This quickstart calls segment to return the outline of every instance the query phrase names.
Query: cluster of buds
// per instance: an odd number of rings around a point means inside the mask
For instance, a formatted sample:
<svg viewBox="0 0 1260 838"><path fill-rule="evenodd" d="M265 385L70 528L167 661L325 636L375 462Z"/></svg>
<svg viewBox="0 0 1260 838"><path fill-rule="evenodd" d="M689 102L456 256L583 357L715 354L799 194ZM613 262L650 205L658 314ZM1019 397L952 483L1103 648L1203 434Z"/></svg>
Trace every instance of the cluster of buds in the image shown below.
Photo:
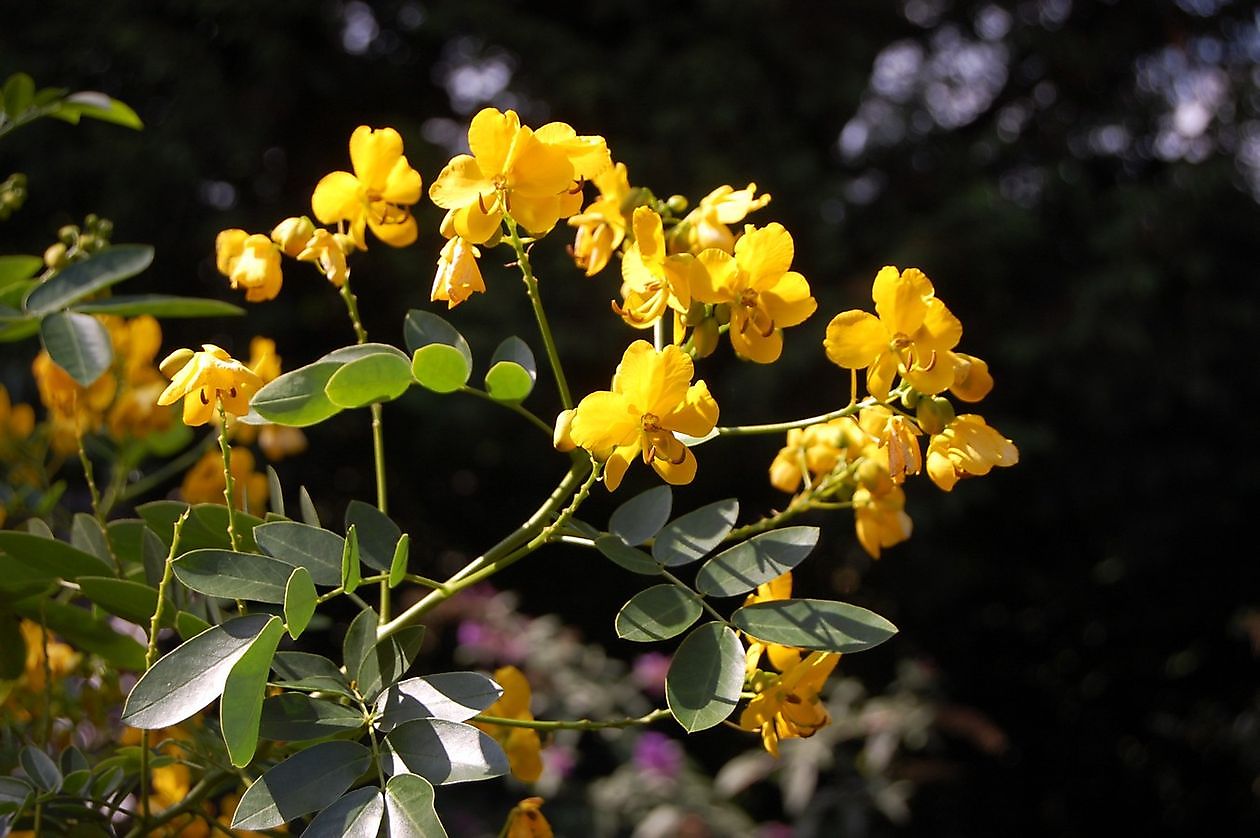
<svg viewBox="0 0 1260 838"><path fill-rule="evenodd" d="M244 230L235 228L222 231L216 239L216 265L219 271L228 278L233 289L243 289L248 302L261 302L276 298L282 286L281 255L313 264L330 283L339 288L346 284L349 274L346 256L357 248L349 234L316 227L308 217L289 217L281 222L268 235L251 234Z"/></svg>
<svg viewBox="0 0 1260 838"><path fill-rule="evenodd" d="M113 222L90 213L85 218L82 226L72 225L65 225L60 228L57 235L58 241L49 246L44 253L44 263L49 270L55 271L60 270L76 261L81 261L109 246L113 231Z"/></svg>
<svg viewBox="0 0 1260 838"><path fill-rule="evenodd" d="M27 196L27 177L22 173L15 173L0 183L0 221L5 221L15 212L21 209Z"/></svg>

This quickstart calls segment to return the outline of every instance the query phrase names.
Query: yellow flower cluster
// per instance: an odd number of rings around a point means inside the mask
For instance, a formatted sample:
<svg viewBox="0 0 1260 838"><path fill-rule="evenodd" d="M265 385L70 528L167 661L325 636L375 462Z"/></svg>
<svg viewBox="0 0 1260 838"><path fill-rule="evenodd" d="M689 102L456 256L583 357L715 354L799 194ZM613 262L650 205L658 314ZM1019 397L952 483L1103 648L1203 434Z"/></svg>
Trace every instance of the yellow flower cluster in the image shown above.
<svg viewBox="0 0 1260 838"><path fill-rule="evenodd" d="M335 230L317 228L307 216L287 218L274 227L269 235L255 234L236 228L222 231L216 239L216 266L235 289L243 289L249 303L275 299L282 287L281 255L312 264L334 287L344 287L349 275L347 255L366 248L366 230L370 229L379 240L395 248L410 245L417 238L417 226L410 209L421 197L422 176L411 167L403 153L403 140L394 128L357 127L348 142L353 172L335 171L321 179L312 194L312 210L318 222L336 226Z"/></svg>

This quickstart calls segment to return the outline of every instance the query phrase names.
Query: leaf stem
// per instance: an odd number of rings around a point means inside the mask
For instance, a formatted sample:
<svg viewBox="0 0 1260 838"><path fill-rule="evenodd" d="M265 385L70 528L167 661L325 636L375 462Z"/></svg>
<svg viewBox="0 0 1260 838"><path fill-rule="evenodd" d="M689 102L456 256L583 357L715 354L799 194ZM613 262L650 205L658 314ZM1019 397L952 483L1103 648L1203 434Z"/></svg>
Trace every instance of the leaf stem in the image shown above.
<svg viewBox="0 0 1260 838"><path fill-rule="evenodd" d="M646 726L672 715L668 709L656 709L641 717L599 721L585 719L571 720L527 720L484 715L476 715L470 722L482 724L534 729L540 731L574 730L583 731L590 731L606 729L619 729L638 726Z"/></svg>
<svg viewBox="0 0 1260 838"><path fill-rule="evenodd" d="M524 418L544 432L550 440L553 434L553 428L535 414L518 403L497 401L485 391L464 384L458 392L476 396L492 403L511 410Z"/></svg>
<svg viewBox="0 0 1260 838"><path fill-rule="evenodd" d="M844 407L827 413L801 419L769 424L720 427L715 428L715 433L719 436L729 437L784 433L792 429L826 422L838 418L854 415L862 409L880 403L871 396L860 402L852 402Z"/></svg>
<svg viewBox="0 0 1260 838"><path fill-rule="evenodd" d="M548 358L564 409L573 409L573 400L561 364L553 336L542 303L536 278L533 273L527 250L519 234L517 224L510 214L504 213L504 220L508 229L507 241L513 249L542 337Z"/></svg>
<svg viewBox="0 0 1260 838"><path fill-rule="evenodd" d="M665 579L688 595L713 617L725 625L733 629L738 630L728 619L710 605L704 596L696 591L677 577L662 568L660 572Z"/></svg>

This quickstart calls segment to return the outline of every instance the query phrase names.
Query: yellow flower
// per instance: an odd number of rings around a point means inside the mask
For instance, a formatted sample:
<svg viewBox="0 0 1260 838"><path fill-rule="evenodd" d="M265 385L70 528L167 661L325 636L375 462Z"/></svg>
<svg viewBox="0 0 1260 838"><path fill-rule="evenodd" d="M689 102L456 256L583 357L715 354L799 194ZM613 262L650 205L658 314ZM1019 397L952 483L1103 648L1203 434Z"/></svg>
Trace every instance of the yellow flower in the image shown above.
<svg viewBox="0 0 1260 838"><path fill-rule="evenodd" d="M44 652L45 638L40 623L24 619L18 624L25 643L26 655L24 670L25 684L28 691L37 692L44 690L46 669L55 681L60 681L73 671L81 661L81 655L72 647L59 641L50 633L47 639L47 665Z"/></svg>
<svg viewBox="0 0 1260 838"><path fill-rule="evenodd" d="M861 485L853 493L852 502L855 514L855 529L860 545L874 558L880 558L882 548L891 547L909 538L912 531L912 521L904 511L905 495L899 487L890 485L886 491L877 491Z"/></svg>
<svg viewBox="0 0 1260 838"><path fill-rule="evenodd" d="M236 486L233 497L235 507L258 515L265 511L269 494L269 486L266 476L255 471L255 457L248 448L233 446L231 450L231 473ZM181 485L180 493L184 501L190 504L203 503L222 503L225 485L222 460L219 450L209 450L186 473Z"/></svg>
<svg viewBox="0 0 1260 838"><path fill-rule="evenodd" d="M644 462L651 465L666 482L676 485L689 483L694 477L697 465L694 455L674 434L680 433L699 438L708 434L717 423L718 407L703 380L691 384L693 365L691 359L674 345L657 351L645 341L636 341L627 348L613 378L611 391L598 391L585 396L574 411L570 431L573 442L606 463L603 479L609 492L616 489L632 459L641 454Z"/></svg>
<svg viewBox="0 0 1260 838"><path fill-rule="evenodd" d="M540 811L543 799L539 797L530 797L519 802L510 812L503 832L504 838L552 838L553 834L551 827Z"/></svg>
<svg viewBox="0 0 1260 838"><path fill-rule="evenodd" d="M921 473L923 463L922 454L917 438L922 432L914 422L883 405L876 405L862 409L859 416L859 423L864 431L886 452L886 463L890 479L896 484L904 483L906 476Z"/></svg>
<svg viewBox="0 0 1260 838"><path fill-rule="evenodd" d="M750 183L743 190L735 190L729 185L721 186L711 192L690 212L686 215L680 228L686 233L686 249L697 255L708 248L716 248L731 254L735 245L735 237L728 225L742 222L747 214L765 206L772 199L768 193L754 199L756 183Z"/></svg>
<svg viewBox="0 0 1260 838"><path fill-rule="evenodd" d="M188 426L204 425L215 412L217 402L221 400L225 411L238 415L248 414L250 397L262 387L262 381L254 371L230 357L225 350L210 344L203 344L202 351L178 350L167 358L161 365L164 371L178 362L184 362L156 402L160 405L169 405L183 397L183 420Z"/></svg>
<svg viewBox="0 0 1260 838"><path fill-rule="evenodd" d="M6 388L0 383L0 463L7 464L13 462L15 458L9 455L9 448L28 439L34 431L35 423L34 411L31 405L21 403L13 405Z"/></svg>
<svg viewBox="0 0 1260 838"><path fill-rule="evenodd" d="M759 230L749 225L734 246L734 255L715 248L706 249L698 257L708 272L697 273L692 285L692 297L707 303L723 303L730 306L730 337L734 348L742 356L759 363L772 363L781 355L783 341L781 329L799 324L809 317L818 307L802 274L789 270L794 254L793 238L779 223L773 223Z"/></svg>
<svg viewBox="0 0 1260 838"><path fill-rule="evenodd" d="M613 309L627 324L640 329L650 328L671 308L679 315L686 314L690 305L692 276L703 269L690 254L666 255L661 217L649 207L637 207L633 215L634 242L626 250L621 264L623 281L621 291L624 301L622 307L613 302Z"/></svg>
<svg viewBox="0 0 1260 838"><path fill-rule="evenodd" d="M284 254L292 258L299 258L299 254L307 247L307 243L317 231L309 218L303 216L286 218L273 228L270 235L271 239L280 249Z"/></svg>
<svg viewBox="0 0 1260 838"><path fill-rule="evenodd" d="M560 217L561 208L558 196L573 188L575 181L574 166L564 148L546 143L528 127L522 125L515 111L502 112L487 107L473 117L467 134L471 155L458 155L447 164L429 188L430 199L438 206L449 211L448 217L455 233L472 244L483 244L497 232L506 210L529 232L540 234L550 229Z"/></svg>
<svg viewBox="0 0 1260 838"><path fill-rule="evenodd" d="M601 271L624 240L627 228L626 217L623 211L623 204L631 192L625 164L619 163L593 179L600 192L600 197L591 203L581 214L568 218L569 225L577 228L572 255L577 266L585 270L586 276L592 276Z"/></svg>
<svg viewBox="0 0 1260 838"><path fill-rule="evenodd" d="M474 723L501 745L506 753L513 776L525 783L534 783L542 774L541 743L537 730L529 728L481 723ZM534 718L530 709L531 693L529 684L523 673L514 666L506 666L496 670L492 679L504 689L501 697L484 711L485 715L531 722Z"/></svg>
<svg viewBox="0 0 1260 838"><path fill-rule="evenodd" d="M770 467L770 483L776 488L789 493L797 492L806 471L815 478L829 473L843 460L857 455L868 437L851 417L841 417L831 421L788 430L786 444L777 454Z"/></svg>
<svg viewBox="0 0 1260 838"><path fill-rule="evenodd" d="M157 320L149 315L142 315L128 320L114 317L101 317L110 335L115 355L115 362L121 364L124 382L131 385L142 384L161 380L161 376L154 363L162 338L161 328Z"/></svg>
<svg viewBox="0 0 1260 838"><path fill-rule="evenodd" d="M962 325L935 295L931 281L917 268L909 268L902 272L891 266L885 266L876 277L871 291L878 317L857 309L839 313L828 325L824 345L828 358L844 369L867 369L867 390L880 401L887 401L895 375L900 374L918 391L925 394L938 394L953 383L955 374L952 350L962 336Z"/></svg>
<svg viewBox="0 0 1260 838"><path fill-rule="evenodd" d="M348 279L349 271L347 264L346 245L351 244L349 241L343 242L340 237L324 229L317 229L296 256L299 261L311 262L336 288L342 287Z"/></svg>
<svg viewBox="0 0 1260 838"><path fill-rule="evenodd" d="M802 650L794 647L758 641L750 646L747 656L750 666L755 666L763 649L776 670L784 672L801 662ZM792 591L792 576L790 571L770 581L759 585L755 591L745 599L745 607L761 602L790 599Z"/></svg>
<svg viewBox="0 0 1260 838"><path fill-rule="evenodd" d="M1005 438L995 429L987 425L983 417L973 414L958 415L941 433L933 436L929 442L927 458L927 470L932 481L944 491L950 491L961 477L986 475L995 466L1012 466L1018 462L1018 450L1011 440Z"/></svg>
<svg viewBox="0 0 1260 838"><path fill-rule="evenodd" d="M421 198L422 176L411 167L403 153L403 140L396 130L388 127L374 130L367 126L359 126L352 134L348 145L354 174L343 171L332 172L319 181L312 196L312 209L317 219L324 224L348 223L350 235L357 248L366 250L365 225L381 241L395 247L404 247L415 241L418 229L409 208Z"/></svg>
<svg viewBox="0 0 1260 838"><path fill-rule="evenodd" d="M270 300L276 297L281 288L283 280L280 261L280 251L268 237L262 234L250 234L240 229L229 229L220 232L216 239L216 264L220 273L228 277L232 289L245 288L247 301L258 302Z"/></svg>
<svg viewBox="0 0 1260 838"><path fill-rule="evenodd" d="M431 301L448 301L448 309L452 309L467 299L474 293L484 293L486 289L477 261L481 251L457 235L446 242L442 249L437 264L437 269L431 293Z"/></svg>
<svg viewBox="0 0 1260 838"><path fill-rule="evenodd" d="M106 372L87 388L82 387L61 367L52 360L47 351L41 350L32 362L32 373L35 379L41 402L49 412L51 419L62 424L71 434L91 431L99 425L105 412L113 400L117 390L117 382L112 372ZM70 451L78 445L72 442Z"/></svg>
<svg viewBox="0 0 1260 838"><path fill-rule="evenodd" d="M986 362L975 356L955 352L950 354L953 360L954 378L948 389L961 401L972 403L980 402L992 390L994 383Z"/></svg>
<svg viewBox="0 0 1260 838"><path fill-rule="evenodd" d="M819 695L826 680L840 658L840 654L815 651L780 675L768 677L740 716L739 726L745 730L760 731L764 746L769 753L777 757L779 753L778 742L785 739L809 737L830 722L830 716Z"/></svg>

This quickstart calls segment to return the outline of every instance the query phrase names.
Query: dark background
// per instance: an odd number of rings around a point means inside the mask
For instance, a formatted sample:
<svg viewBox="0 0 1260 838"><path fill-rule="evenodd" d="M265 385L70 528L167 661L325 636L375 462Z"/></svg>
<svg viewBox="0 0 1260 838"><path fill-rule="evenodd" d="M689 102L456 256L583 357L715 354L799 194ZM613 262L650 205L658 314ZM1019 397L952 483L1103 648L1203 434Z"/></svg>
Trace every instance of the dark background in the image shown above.
<svg viewBox="0 0 1260 838"><path fill-rule="evenodd" d="M115 220L115 240L156 244L157 261L130 289L233 298L213 264L214 234L228 226L264 232L284 216L309 212L309 191L324 172L348 167L345 140L357 124L396 126L427 186L459 144L467 118L485 104L517 108L531 126L557 118L605 138L636 184L697 199L718 184L755 182L775 200L752 221L780 220L796 237L796 263L821 303L818 315L788 333L785 359L771 369L738 364L725 349L703 367L730 425L818 413L846 402L848 379L817 351L827 319L844 308L869 307L869 284L880 265L921 266L967 329L961 348L988 359L998 386L980 410L1021 448L1021 463L943 495L923 480L909 489L914 538L871 564L841 514L797 587L822 595L839 592L886 615L902 628L893 644L843 664L877 685L903 656L931 662L947 700L979 710L1005 733L1010 746L998 756L946 740L951 773L916 794L908 826L873 823L872 834L936 835L1257 834L1260 824L1260 697L1256 677L1258 570L1245 499L1255 497L1254 410L1260 175L1260 30L1251 4L1221 0L976 3L945 0L638 4L618 2L171 2L10 3L0 14L0 76L24 69L41 85L102 90L133 105L147 125L141 134L102 124L39 123L0 145L0 175L25 170L32 195L25 210L0 227L0 252L39 252L61 225L94 211ZM565 467L518 418L471 400L412 393L385 411L392 511L433 573L473 553L533 507ZM290 369L354 339L335 294L314 272L289 263L279 300L251 307L248 318L168 325L165 349L212 340L245 354L250 334L272 335ZM575 392L602 388L629 335L604 313L617 285L614 268L589 281L564 262L563 231L537 248L537 269ZM630 593L623 576L591 567L591 555L556 550L505 576L534 614L554 610L621 654L608 618ZM405 309L429 305L440 211L420 205L421 242L403 252L376 245L353 261L354 282L372 338L400 344ZM286 485L305 484L330 519L353 497L373 499L366 415L348 415L311 430L313 452L279 467ZM677 497L680 510L737 490L749 514L783 503L763 477L779 438L700 448L700 479ZM539 349L519 282L497 250L483 261L489 291L453 314L483 364L500 338L515 331ZM3 377L16 383L34 347L5 348ZM559 407L544 380L529 405L546 417ZM600 489L586 514L598 523L612 506ZM636 469L624 496L652 481Z"/></svg>

